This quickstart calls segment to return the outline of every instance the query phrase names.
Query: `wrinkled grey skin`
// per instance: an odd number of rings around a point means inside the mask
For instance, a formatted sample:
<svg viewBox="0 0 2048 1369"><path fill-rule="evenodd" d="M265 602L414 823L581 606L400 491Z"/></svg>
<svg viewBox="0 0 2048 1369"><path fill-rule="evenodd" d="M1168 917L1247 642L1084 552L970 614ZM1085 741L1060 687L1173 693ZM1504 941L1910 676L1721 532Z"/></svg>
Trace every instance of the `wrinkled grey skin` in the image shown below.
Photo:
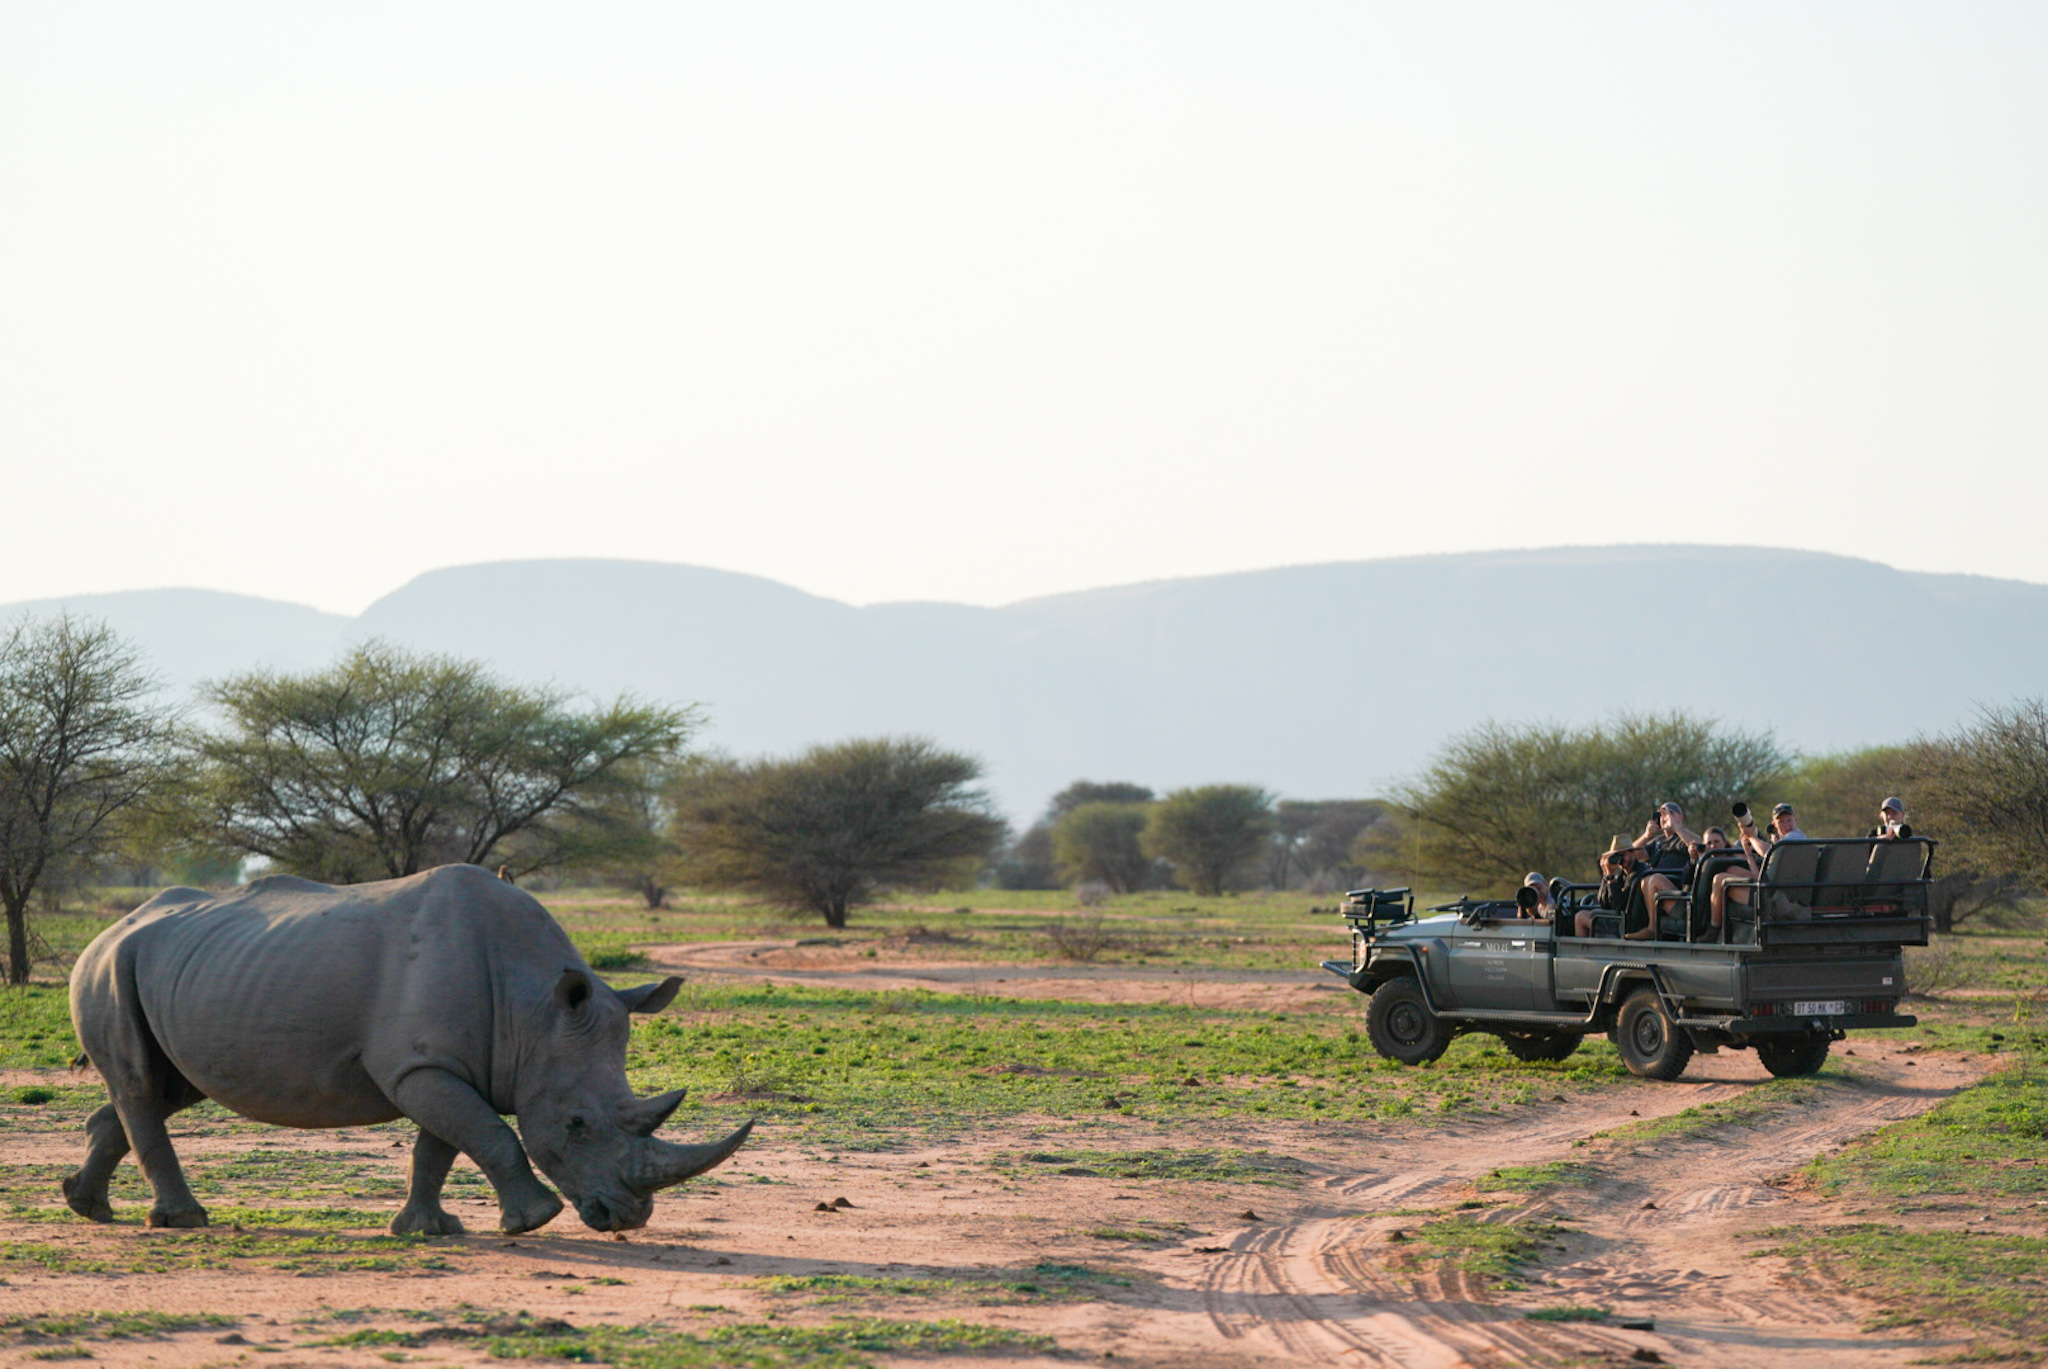
<svg viewBox="0 0 2048 1369"><path fill-rule="evenodd" d="M471 1156L498 1192L502 1230L520 1233L550 1221L563 1202L534 1176L529 1155L595 1230L637 1229L650 1217L654 1192L721 1163L747 1138L751 1122L717 1143L682 1146L652 1137L683 1093L635 1099L623 1072L630 1012L657 1012L674 998L680 979L615 992L592 974L559 926L535 899L476 866L446 866L401 880L337 888L288 877L265 878L226 895L170 888L101 934L78 959L69 984L74 1027L113 1100L88 1119L89 1158L63 1185L68 1205L91 1220L109 1221L108 1178L131 1145L155 1195L150 1226L201 1227L208 1216L187 1185L165 1129L167 1117L205 1097L254 1120L300 1128L365 1126L405 1116L419 1124L408 1199L390 1226L395 1233L453 1234L463 1227L439 1202L441 1187L458 1152ZM516 1114L525 1145L501 1117Z"/></svg>

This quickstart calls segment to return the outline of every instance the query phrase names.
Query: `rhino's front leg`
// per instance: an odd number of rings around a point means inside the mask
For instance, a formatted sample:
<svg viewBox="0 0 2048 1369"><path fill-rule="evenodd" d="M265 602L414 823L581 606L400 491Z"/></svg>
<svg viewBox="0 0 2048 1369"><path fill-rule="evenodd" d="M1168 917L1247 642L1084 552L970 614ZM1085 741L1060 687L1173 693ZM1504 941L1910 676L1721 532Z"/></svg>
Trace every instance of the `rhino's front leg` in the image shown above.
<svg viewBox="0 0 2048 1369"><path fill-rule="evenodd" d="M472 1158L495 1188L501 1207L501 1228L510 1234L530 1230L543 1225L563 1209L561 1199L537 1180L517 1136L472 1086L443 1070L422 1067L407 1074L391 1093L394 1103L422 1128L423 1138L430 1134ZM443 1163L439 1173L444 1178L448 1165ZM417 1167L422 1153L416 1149L415 1162Z"/></svg>
<svg viewBox="0 0 2048 1369"><path fill-rule="evenodd" d="M423 1128L419 1133L413 1152L409 1193L405 1205L394 1218L389 1228L392 1234L454 1235L464 1231L461 1221L441 1206L439 1194L459 1149Z"/></svg>

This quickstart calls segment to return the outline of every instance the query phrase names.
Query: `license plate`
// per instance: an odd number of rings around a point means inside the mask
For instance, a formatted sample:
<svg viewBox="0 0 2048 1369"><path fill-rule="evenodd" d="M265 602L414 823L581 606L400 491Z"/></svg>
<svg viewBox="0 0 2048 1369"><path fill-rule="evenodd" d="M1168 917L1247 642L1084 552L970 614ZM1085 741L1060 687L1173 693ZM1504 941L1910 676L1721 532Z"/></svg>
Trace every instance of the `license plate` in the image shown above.
<svg viewBox="0 0 2048 1369"><path fill-rule="evenodd" d="M1793 1006L1793 1015L1804 1017L1848 1015L1850 1005L1844 1000L1798 1001Z"/></svg>

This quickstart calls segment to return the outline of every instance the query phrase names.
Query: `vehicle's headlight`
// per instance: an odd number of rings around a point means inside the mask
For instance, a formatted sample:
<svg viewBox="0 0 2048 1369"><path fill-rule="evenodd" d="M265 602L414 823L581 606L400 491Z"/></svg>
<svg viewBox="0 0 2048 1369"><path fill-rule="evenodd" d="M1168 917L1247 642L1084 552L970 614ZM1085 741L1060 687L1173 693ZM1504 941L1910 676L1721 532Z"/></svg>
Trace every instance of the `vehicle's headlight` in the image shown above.
<svg viewBox="0 0 2048 1369"><path fill-rule="evenodd" d="M1352 933L1352 965L1354 970L1362 969L1365 965L1366 955L1367 939L1362 931L1354 929Z"/></svg>

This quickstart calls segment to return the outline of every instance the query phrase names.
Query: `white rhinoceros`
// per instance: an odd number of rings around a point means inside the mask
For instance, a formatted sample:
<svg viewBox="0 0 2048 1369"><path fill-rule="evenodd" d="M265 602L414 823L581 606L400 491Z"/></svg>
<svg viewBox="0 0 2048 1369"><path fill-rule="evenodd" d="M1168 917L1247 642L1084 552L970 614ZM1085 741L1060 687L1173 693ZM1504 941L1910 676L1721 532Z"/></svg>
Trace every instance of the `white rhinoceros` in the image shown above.
<svg viewBox="0 0 2048 1369"><path fill-rule="evenodd" d="M225 895L169 888L99 935L80 956L69 983L73 1023L112 1100L88 1119L89 1157L62 1186L69 1206L92 1220L109 1221L108 1178L132 1145L155 1196L150 1226L204 1226L208 1214L189 1189L165 1128L169 1115L206 1097L254 1120L301 1128L364 1126L405 1116L419 1124L407 1201L390 1226L395 1233L448 1234L463 1228L439 1203L440 1190L458 1151L471 1157L496 1188L505 1232L538 1228L561 1210L562 1201L533 1175L529 1155L597 1231L639 1228L651 1215L654 1193L723 1162L747 1138L752 1122L713 1144L677 1145L652 1136L684 1095L635 1098L623 1071L630 1012L657 1012L675 997L679 978L616 992L596 977L540 902L477 866L446 866L399 880L337 888L289 877L268 877ZM515 1114L525 1143L504 1123Z"/></svg>

